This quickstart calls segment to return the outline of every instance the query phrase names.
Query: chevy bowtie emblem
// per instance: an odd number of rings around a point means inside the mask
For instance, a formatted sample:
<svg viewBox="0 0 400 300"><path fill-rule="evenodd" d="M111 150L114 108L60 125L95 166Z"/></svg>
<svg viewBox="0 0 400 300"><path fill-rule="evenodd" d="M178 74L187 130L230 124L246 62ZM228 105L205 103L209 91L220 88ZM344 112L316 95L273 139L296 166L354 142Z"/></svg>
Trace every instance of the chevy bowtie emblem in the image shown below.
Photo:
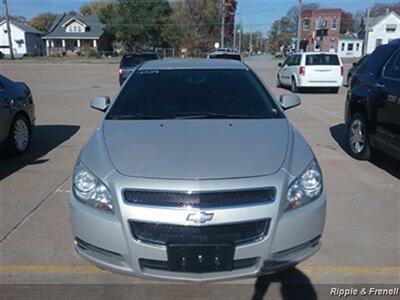
<svg viewBox="0 0 400 300"><path fill-rule="evenodd" d="M193 222L197 224L203 224L209 221L211 221L214 215L213 213L207 213L203 211L197 211L197 212L189 214L188 213L187 220L188 221Z"/></svg>

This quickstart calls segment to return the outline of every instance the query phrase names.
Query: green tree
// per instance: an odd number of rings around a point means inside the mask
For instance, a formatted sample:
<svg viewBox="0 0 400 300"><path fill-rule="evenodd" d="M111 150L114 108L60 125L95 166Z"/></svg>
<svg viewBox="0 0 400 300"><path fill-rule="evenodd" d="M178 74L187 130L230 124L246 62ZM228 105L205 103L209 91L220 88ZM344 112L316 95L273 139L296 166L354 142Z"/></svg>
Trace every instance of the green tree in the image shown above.
<svg viewBox="0 0 400 300"><path fill-rule="evenodd" d="M267 47L270 53L275 53L279 52L282 45L287 45L291 43L291 40L293 36L293 32L291 31L290 26L291 20L287 17L283 17L272 24L271 28L268 33L267 40Z"/></svg>
<svg viewBox="0 0 400 300"><path fill-rule="evenodd" d="M188 54L192 56L203 56L208 52L213 49L214 43L219 41L220 37L221 9L221 2L217 0L184 0L173 3L172 10L174 10L170 19L173 26L172 30L177 38L180 47L188 49Z"/></svg>
<svg viewBox="0 0 400 300"><path fill-rule="evenodd" d="M400 14L400 1L399 1L395 3L375 3L371 10L371 17L374 17L384 15L389 11L392 11L398 13L396 14Z"/></svg>
<svg viewBox="0 0 400 300"><path fill-rule="evenodd" d="M56 17L56 15L50 12L46 12L48 13L42 13L38 15L31 19L30 23L29 21L30 26L31 26L42 32L48 32Z"/></svg>
<svg viewBox="0 0 400 300"><path fill-rule="evenodd" d="M136 0L118 0L105 7L100 10L100 19L107 24L106 29L109 33L113 35L117 41L122 43L127 50L131 50L137 47L145 48L146 47L153 47L164 46L168 41L165 40L165 34L171 13L171 9L168 0L154 0L150 1Z"/></svg>
<svg viewBox="0 0 400 300"><path fill-rule="evenodd" d="M354 14L347 12L342 12L341 16L340 33L342 33L343 34L347 32L351 32L356 33L361 29L360 24L357 20Z"/></svg>
<svg viewBox="0 0 400 300"><path fill-rule="evenodd" d="M80 7L80 13L83 15L90 15L95 14L99 15L103 9L105 9L113 2L109 0L96 0L92 2L84 4Z"/></svg>
<svg viewBox="0 0 400 300"><path fill-rule="evenodd" d="M288 27L289 25L289 31L293 33L295 35L297 35L298 17L298 5L293 5L295 6L290 7L286 15L286 19L287 17L289 21ZM320 5L317 3L306 3L302 5L302 9L303 11L313 9L319 9Z"/></svg>
<svg viewBox="0 0 400 300"><path fill-rule="evenodd" d="M295 5L290 8L285 16L278 20L274 22L270 29L268 33L267 42L269 52L275 53L279 51L281 46L285 44L290 44L293 38L297 36L298 16L298 6ZM302 10L314 9L319 9L320 5L317 3L308 3L303 5Z"/></svg>

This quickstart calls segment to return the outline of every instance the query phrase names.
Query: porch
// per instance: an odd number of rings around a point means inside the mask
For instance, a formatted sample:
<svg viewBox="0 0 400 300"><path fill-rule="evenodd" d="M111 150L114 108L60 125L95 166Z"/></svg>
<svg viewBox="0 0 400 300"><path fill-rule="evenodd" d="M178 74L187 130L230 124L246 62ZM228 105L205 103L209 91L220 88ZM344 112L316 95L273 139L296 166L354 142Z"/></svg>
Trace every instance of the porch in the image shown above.
<svg viewBox="0 0 400 300"><path fill-rule="evenodd" d="M83 54L89 51L98 51L98 39L46 39L46 51L47 55L62 55L60 56L69 55L78 55Z"/></svg>

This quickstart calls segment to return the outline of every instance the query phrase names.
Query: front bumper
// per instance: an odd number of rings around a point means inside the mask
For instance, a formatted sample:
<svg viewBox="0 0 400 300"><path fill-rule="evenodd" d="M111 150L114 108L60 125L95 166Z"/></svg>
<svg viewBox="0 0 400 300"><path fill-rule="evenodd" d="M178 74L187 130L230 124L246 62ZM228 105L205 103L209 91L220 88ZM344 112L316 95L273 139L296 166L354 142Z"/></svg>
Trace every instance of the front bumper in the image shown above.
<svg viewBox="0 0 400 300"><path fill-rule="evenodd" d="M277 192L275 201L267 204L233 207L206 209L201 211L213 213L215 217L208 225L218 225L242 222L265 218L270 218L269 230L262 239L249 243L236 245L234 255L234 260L239 262L254 259L252 264L230 271L202 273L174 272L144 266L139 262L145 260L166 262L168 258L166 246L141 242L135 239L129 227L128 220L132 220L170 224L188 225L186 219L192 208L171 208L134 205L127 204L123 201L121 193L114 194L118 201L115 207L115 214L106 213L85 205L74 198L72 193L70 200L70 207L73 232L75 237L75 249L80 255L102 268L127 275L165 279L193 281L211 281L253 276L272 272L289 267L298 263L318 251L321 244L320 238L324 228L326 208L326 198L325 193L318 199L302 208L285 213L282 212L282 186L279 187L279 174L277 174L267 182L276 182ZM266 176L247 180L243 185L255 187L265 185ZM135 185L146 189L151 185L160 187L155 180L140 179ZM240 188L238 180L225 180L224 185L225 191L230 186ZM214 183L206 181L200 189L215 189ZM180 183L174 187L185 186L191 190L190 183ZM123 183L121 187L114 187L118 191L122 191Z"/></svg>

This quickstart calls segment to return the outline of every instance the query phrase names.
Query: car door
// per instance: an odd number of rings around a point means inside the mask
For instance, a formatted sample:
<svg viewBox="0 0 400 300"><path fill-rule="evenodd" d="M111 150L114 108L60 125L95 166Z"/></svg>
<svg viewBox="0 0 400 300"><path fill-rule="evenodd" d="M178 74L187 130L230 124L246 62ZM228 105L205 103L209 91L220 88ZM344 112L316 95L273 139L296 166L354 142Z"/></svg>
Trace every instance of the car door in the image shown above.
<svg viewBox="0 0 400 300"><path fill-rule="evenodd" d="M289 83L291 83L291 79L293 75L295 76L296 80L299 78L299 69L301 61L302 56L298 54L292 56L292 61L291 59L290 65L288 69L289 77Z"/></svg>
<svg viewBox="0 0 400 300"><path fill-rule="evenodd" d="M281 82L286 85L289 85L290 83L290 66L292 59L293 61L293 56L289 56L285 61L283 64L280 74Z"/></svg>
<svg viewBox="0 0 400 300"><path fill-rule="evenodd" d="M393 148L393 147L400 151L400 49L398 49L388 61L383 70L382 77L378 79L375 85L378 97L377 101L377 129L376 133L378 138L382 139Z"/></svg>
<svg viewBox="0 0 400 300"><path fill-rule="evenodd" d="M10 124L10 107L7 94L4 83L1 79L1 76L0 78L0 142L4 141L7 138Z"/></svg>

